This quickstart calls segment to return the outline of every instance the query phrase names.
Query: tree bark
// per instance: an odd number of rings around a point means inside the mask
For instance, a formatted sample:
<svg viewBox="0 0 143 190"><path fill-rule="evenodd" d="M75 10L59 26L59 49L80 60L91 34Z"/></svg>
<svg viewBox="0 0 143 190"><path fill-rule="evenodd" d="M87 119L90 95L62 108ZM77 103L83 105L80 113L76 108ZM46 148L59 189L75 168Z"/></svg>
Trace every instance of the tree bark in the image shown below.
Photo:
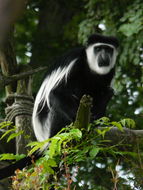
<svg viewBox="0 0 143 190"><path fill-rule="evenodd" d="M79 107L76 115L76 119L74 123L74 125L77 126L75 127L80 129L83 128L87 128L90 121L91 110L92 102L92 98L89 96L84 95L82 98L81 98Z"/></svg>
<svg viewBox="0 0 143 190"><path fill-rule="evenodd" d="M108 142L113 145L118 144L125 144L136 145L138 143L142 144L143 142L143 130L138 130L126 128L123 128L123 131L120 130L116 127L111 128L107 133L106 131L105 138L105 139L110 141ZM105 130L105 127L97 127L97 129L104 130Z"/></svg>

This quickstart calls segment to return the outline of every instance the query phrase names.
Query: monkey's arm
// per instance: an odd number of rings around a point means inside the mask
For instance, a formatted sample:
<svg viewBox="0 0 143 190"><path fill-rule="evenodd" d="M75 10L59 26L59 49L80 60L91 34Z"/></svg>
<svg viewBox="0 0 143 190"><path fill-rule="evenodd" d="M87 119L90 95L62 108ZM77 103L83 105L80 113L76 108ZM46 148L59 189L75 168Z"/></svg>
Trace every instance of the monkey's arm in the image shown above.
<svg viewBox="0 0 143 190"><path fill-rule="evenodd" d="M71 94L65 90L61 91L57 90L59 91L55 91L51 92L50 97L50 102L51 108L48 110L50 110L48 114L48 119L50 123L50 137L55 135L58 132L64 127L67 125L68 125L75 120L76 113L78 108L78 104L79 104Z"/></svg>
<svg viewBox="0 0 143 190"><path fill-rule="evenodd" d="M106 108L108 103L111 99L114 93L113 94L113 89L109 88L108 89L104 91L96 98L96 95L93 99L93 105L91 110L92 114L92 120L95 120L104 116L105 116Z"/></svg>

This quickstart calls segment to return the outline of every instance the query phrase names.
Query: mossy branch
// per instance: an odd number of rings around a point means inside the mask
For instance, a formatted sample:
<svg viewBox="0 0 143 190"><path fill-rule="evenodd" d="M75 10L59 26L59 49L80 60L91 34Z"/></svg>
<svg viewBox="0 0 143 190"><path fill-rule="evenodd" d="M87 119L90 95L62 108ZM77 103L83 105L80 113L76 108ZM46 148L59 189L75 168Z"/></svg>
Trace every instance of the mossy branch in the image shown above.
<svg viewBox="0 0 143 190"><path fill-rule="evenodd" d="M74 125L77 126L75 127L79 129L83 128L87 128L88 125L90 121L91 109L92 104L92 100L91 96L87 95L85 95L81 98L80 102L76 117L76 119L74 123Z"/></svg>

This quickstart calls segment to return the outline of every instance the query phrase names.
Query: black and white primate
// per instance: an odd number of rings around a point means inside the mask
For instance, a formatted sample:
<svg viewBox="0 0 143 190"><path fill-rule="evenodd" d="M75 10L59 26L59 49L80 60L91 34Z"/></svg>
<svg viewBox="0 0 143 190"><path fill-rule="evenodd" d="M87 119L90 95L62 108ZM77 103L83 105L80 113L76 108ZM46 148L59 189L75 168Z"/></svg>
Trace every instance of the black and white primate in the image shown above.
<svg viewBox="0 0 143 190"><path fill-rule="evenodd" d="M110 86L115 72L115 64L117 55L118 41L115 37L105 36L94 34L96 35L92 35L88 38L87 45L83 47L75 49L63 56L57 60L55 65L51 68L46 78L42 84L35 101L33 115L32 119L33 123L34 132L38 141L42 141L47 139L53 136L58 132L64 127L74 121L81 97L85 94L89 95L93 98L92 115L92 119L97 119L101 117L105 114L106 107L113 94L113 90ZM31 164L31 157L27 157L12 165L8 166L7 168L0 170L0 179L9 176L13 174L15 169L19 168L21 169L27 165Z"/></svg>
<svg viewBox="0 0 143 190"><path fill-rule="evenodd" d="M63 127L69 124L75 120L75 116L78 108L81 97L85 94L89 95L93 98L93 102L92 113L94 119L100 118L105 114L105 110L108 102L112 96L113 92L110 86L111 81L114 75L114 67L116 60L118 43L117 38L98 35L93 35L88 38L87 46L75 49L59 59L57 65L49 73L43 83L37 95L35 102L33 116L33 123L34 131L38 141L42 141L54 135Z"/></svg>

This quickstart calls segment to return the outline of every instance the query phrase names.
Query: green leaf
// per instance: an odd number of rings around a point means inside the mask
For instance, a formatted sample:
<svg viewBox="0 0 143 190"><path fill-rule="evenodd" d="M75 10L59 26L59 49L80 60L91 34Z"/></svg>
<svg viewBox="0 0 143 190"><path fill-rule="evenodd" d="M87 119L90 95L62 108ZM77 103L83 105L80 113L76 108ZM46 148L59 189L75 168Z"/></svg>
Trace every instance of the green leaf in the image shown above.
<svg viewBox="0 0 143 190"><path fill-rule="evenodd" d="M53 167L57 167L57 163L54 161L56 160L50 159L48 161L49 166Z"/></svg>
<svg viewBox="0 0 143 190"><path fill-rule="evenodd" d="M90 151L89 154L91 158L97 157L95 156L98 154L100 150L101 149L97 147L93 147Z"/></svg>
<svg viewBox="0 0 143 190"><path fill-rule="evenodd" d="M33 147L38 145L40 143L36 141L33 142L31 142L26 146L29 147Z"/></svg>
<svg viewBox="0 0 143 190"><path fill-rule="evenodd" d="M54 174L55 173L53 169L47 165L47 167L44 167L45 172L48 172L50 174Z"/></svg>
<svg viewBox="0 0 143 190"><path fill-rule="evenodd" d="M6 127L9 127L14 123L10 122L4 122L0 123L0 129L2 129Z"/></svg>
<svg viewBox="0 0 143 190"><path fill-rule="evenodd" d="M16 160L17 161L25 157L25 155L23 154L20 155L16 154L17 155L6 153L8 154L1 154L0 157L1 162L3 160Z"/></svg>
<svg viewBox="0 0 143 190"><path fill-rule="evenodd" d="M82 132L78 129L71 129L70 134L74 139L78 140L82 138Z"/></svg>
<svg viewBox="0 0 143 190"><path fill-rule="evenodd" d="M61 139L61 138L56 136L52 138L51 137L51 142L49 146L49 154L50 158L54 158L52 157L55 156L57 152L57 146L59 150L59 146L58 143ZM58 153L59 153L59 152L58 151Z"/></svg>
<svg viewBox="0 0 143 190"><path fill-rule="evenodd" d="M134 120L129 118L125 118L127 119L122 119L120 122L123 127L131 128L135 128L136 125Z"/></svg>
<svg viewBox="0 0 143 190"><path fill-rule="evenodd" d="M14 128L12 129L11 129L7 131L1 136L0 141L2 139L7 135L12 132L15 132L16 129Z"/></svg>
<svg viewBox="0 0 143 190"><path fill-rule="evenodd" d="M45 147L48 143L50 140L51 139L47 139L47 140L41 142L37 142L37 141L29 143L27 146L27 147L31 146L29 147L34 147L30 150L29 155L30 155L34 153L36 151L40 149L46 148Z"/></svg>
<svg viewBox="0 0 143 190"><path fill-rule="evenodd" d="M24 132L25 131L20 131L17 133L13 133L8 137L7 142L8 142L18 136L22 135Z"/></svg>
<svg viewBox="0 0 143 190"><path fill-rule="evenodd" d="M105 134L107 134L105 133L109 131L113 128L111 127L106 127L102 130L103 129L99 130L101 129L96 129L96 132L104 138Z"/></svg>
<svg viewBox="0 0 143 190"><path fill-rule="evenodd" d="M107 117L103 117L97 120L95 120L95 123L98 125L105 123L111 122L109 121L111 120Z"/></svg>
<svg viewBox="0 0 143 190"><path fill-rule="evenodd" d="M116 127L121 131L123 132L123 128L121 124L121 123L113 121L114 122L111 122L112 125Z"/></svg>
<svg viewBox="0 0 143 190"><path fill-rule="evenodd" d="M139 21L135 21L137 22L124 24L120 26L119 31L123 33L125 36L129 37L133 35L133 34L137 34L141 29L142 31L142 23Z"/></svg>
<svg viewBox="0 0 143 190"><path fill-rule="evenodd" d="M51 138L50 138L48 139L47 139L43 141L39 142L40 141L36 142L38 141L31 142L26 146L28 147L32 147L32 148L36 146L39 147L41 147L39 148L43 150L48 144L51 140Z"/></svg>

